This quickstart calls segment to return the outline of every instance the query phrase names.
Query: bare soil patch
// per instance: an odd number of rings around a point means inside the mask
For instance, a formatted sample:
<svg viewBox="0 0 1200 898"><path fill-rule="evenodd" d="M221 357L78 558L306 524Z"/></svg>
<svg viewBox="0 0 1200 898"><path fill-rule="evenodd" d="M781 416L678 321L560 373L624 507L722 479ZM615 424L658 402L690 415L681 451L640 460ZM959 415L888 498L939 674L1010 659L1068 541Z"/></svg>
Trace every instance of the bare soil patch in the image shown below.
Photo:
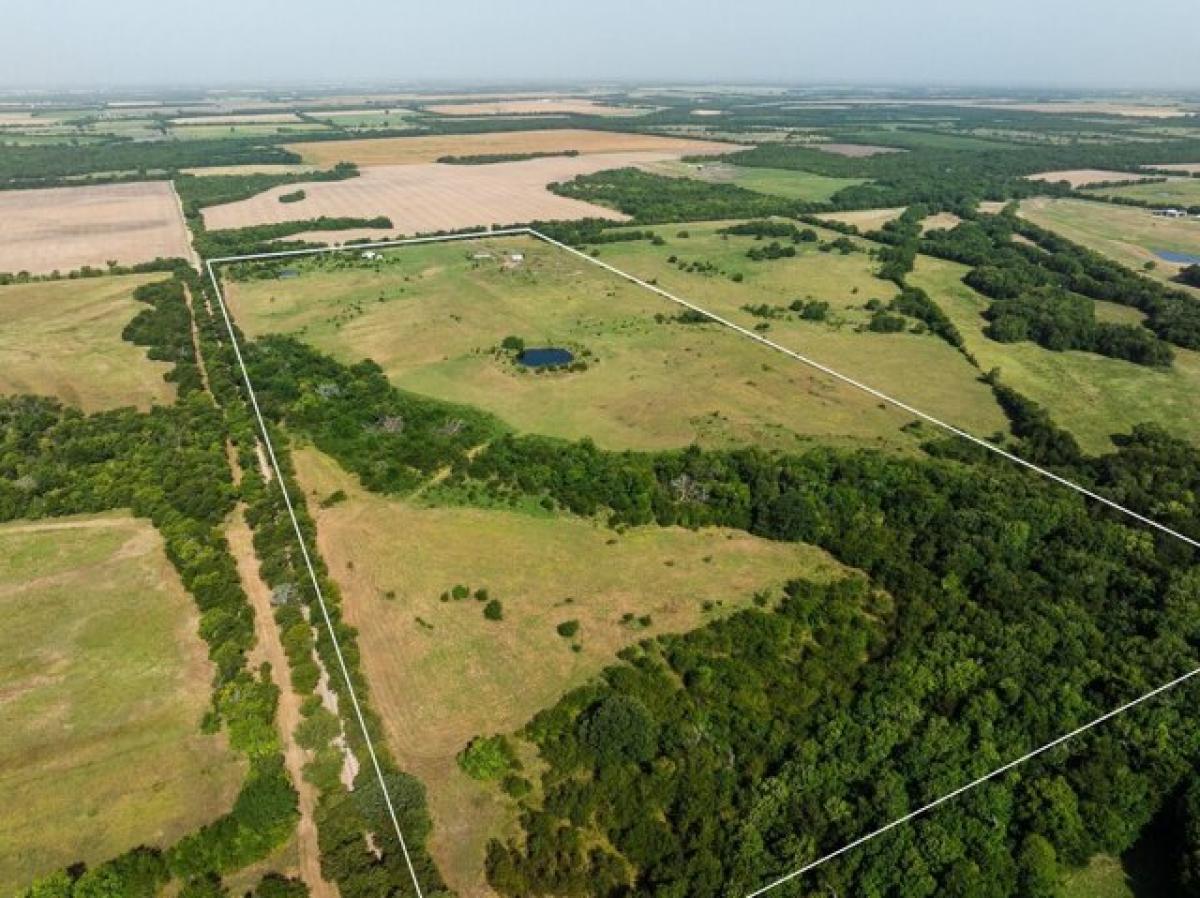
<svg viewBox="0 0 1200 898"><path fill-rule="evenodd" d="M0 218L4 231L0 246L0 271L28 271L34 273L66 272L86 265L103 268L110 259L128 265L163 258L191 258L189 236L178 200L170 181L156 181L0 192Z"/></svg>
<svg viewBox="0 0 1200 898"><path fill-rule="evenodd" d="M301 143L289 145L288 149L300 153L304 161L324 167L343 161L354 162L362 166L431 163L444 156L562 152L575 151L582 154L647 152L667 152L681 154L728 153L740 148L730 144L653 135L571 129L549 129L545 130L456 135L442 135Z"/></svg>

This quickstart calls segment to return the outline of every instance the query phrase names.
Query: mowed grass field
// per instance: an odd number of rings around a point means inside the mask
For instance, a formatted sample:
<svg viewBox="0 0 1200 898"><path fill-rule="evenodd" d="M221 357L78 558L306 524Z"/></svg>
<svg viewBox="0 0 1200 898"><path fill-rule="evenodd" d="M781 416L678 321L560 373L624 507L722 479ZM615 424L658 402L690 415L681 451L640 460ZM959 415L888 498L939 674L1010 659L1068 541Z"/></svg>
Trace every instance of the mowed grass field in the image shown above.
<svg viewBox="0 0 1200 898"><path fill-rule="evenodd" d="M479 508L431 507L366 493L328 457L310 449L294 453L299 477L317 519L320 549L342 591L347 618L356 628L373 699L401 768L424 780L435 825L430 847L453 888L464 897L485 894L483 863L487 840L510 824L511 807L495 786L478 783L459 770L455 757L473 737L518 729L536 712L612 663L619 648L658 633L684 631L749 604L758 590L777 598L782 583L799 576L825 580L844 570L822 551L805 545L772 542L724 529L632 528L619 534L592 520ZM476 597L442 602L441 594L459 584L486 592L503 604L503 621L487 620ZM322 510L318 501L340 488L349 500ZM578 634L568 639L556 633L558 623L579 621ZM625 614L649 617L646 624L622 621Z"/></svg>
<svg viewBox="0 0 1200 898"><path fill-rule="evenodd" d="M162 274L90 278L0 286L0 394L32 393L56 396L67 404L91 411L126 406L148 408L151 404L172 402L175 388L163 379L171 365L146 358L146 349L123 340L121 334L127 323L148 306L132 298L134 290L140 285L164 278Z"/></svg>
<svg viewBox="0 0 1200 898"><path fill-rule="evenodd" d="M1200 178L1176 178L1163 182L1142 183L1088 191L1099 195L1137 199L1152 203L1173 204L1183 207L1200 205Z"/></svg>
<svg viewBox="0 0 1200 898"><path fill-rule="evenodd" d="M202 735L199 724L208 706L213 671L197 629L197 611L164 554L161 538L148 522L119 514L0 525L0 716L0 894L8 895L38 876L79 860L93 864L140 844L165 846L230 809L244 773L241 762L228 750L223 737Z"/></svg>
<svg viewBox="0 0 1200 898"><path fill-rule="evenodd" d="M1161 259L1155 252L1168 251L1200 257L1200 220L1173 220L1154 216L1149 210L1080 200L1037 198L1021 202L1020 214L1035 224L1057 232L1068 239L1088 247L1140 272L1149 261L1155 266L1146 273L1150 276L1166 282L1176 275L1182 266ZM1184 290L1192 289L1175 285ZM1193 291L1199 297L1200 291Z"/></svg>
<svg viewBox="0 0 1200 898"><path fill-rule="evenodd" d="M926 290L954 322L984 371L999 367L1002 381L1047 408L1057 424L1069 430L1089 452L1112 451L1110 434L1128 431L1136 422L1151 421L1184 438L1200 444L1200 353L1176 348L1174 366L1164 371L1084 352L1052 352L1029 342L1002 344L984 337L982 314L989 302L962 282L968 267L920 256L909 282ZM1104 303L1097 310L1098 319L1132 321L1136 311Z"/></svg>
<svg viewBox="0 0 1200 898"><path fill-rule="evenodd" d="M769 324L765 337L983 437L1007 429L1006 419L979 374L962 354L935 335L905 332L885 334L863 331L873 312L863 307L873 298L886 304L898 292L895 286L874 276L879 265L863 251L847 254L820 252L816 244L799 244L796 257L753 262L745 253L771 241L719 234L722 223L659 226L656 230L667 242L657 247L646 241L608 244L600 247L600 258L645 279L653 279L664 288L749 329ZM767 320L746 310L745 306L785 307L795 299L824 301L830 304L829 321L802 321L797 314ZM683 271L670 257L686 263L705 262L717 265L727 275L719 276ZM774 363L787 372L804 366L776 352ZM822 241L840 236L833 232L820 232ZM870 242L858 240L859 248L870 249ZM742 282L734 282L729 275L741 275ZM687 239L677 236L686 229Z"/></svg>
<svg viewBox="0 0 1200 898"><path fill-rule="evenodd" d="M227 283L233 314L248 334L291 333L347 362L373 358L401 388L490 410L518 430L574 439L590 437L604 447L646 449L681 447L693 442L711 446L752 445L794 449L816 439L860 446L912 447L916 438L900 430L910 419L861 393L716 324L682 324L672 320L682 308L563 251L526 237L399 248L381 265L360 262L356 254L297 262L295 278ZM574 347L594 354L585 373L534 375L490 353L507 335L521 336L528 344ZM514 268L504 261L514 251L525 256Z"/></svg>
<svg viewBox="0 0 1200 898"><path fill-rule="evenodd" d="M683 177L714 183L727 183L757 192L792 199L815 202L825 202L842 189L866 183L865 179L834 178L802 171L737 166L721 162L701 163L677 161L669 161L641 166L652 173L675 177Z"/></svg>

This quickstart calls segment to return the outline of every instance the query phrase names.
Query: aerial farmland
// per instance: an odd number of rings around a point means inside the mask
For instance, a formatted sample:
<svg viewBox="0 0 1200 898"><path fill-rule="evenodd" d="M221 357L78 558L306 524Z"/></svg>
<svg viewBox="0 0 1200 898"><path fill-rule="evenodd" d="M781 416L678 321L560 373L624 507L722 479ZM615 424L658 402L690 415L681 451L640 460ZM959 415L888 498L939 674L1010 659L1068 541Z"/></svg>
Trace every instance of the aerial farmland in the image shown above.
<svg viewBox="0 0 1200 898"><path fill-rule="evenodd" d="M1035 40L1028 11L987 1L948 19L923 0L884 23L855 10L774 4L723 16L681 3L496 9L362 7L338 16L303 0L288 12L216 0L196 17L130 0L111 10L6 10L0 90L0 898L815 898L828 895L1169 898L1200 896L1200 323L1200 73L1189 41L1200 22L1190 5L1163 0L1121 15L1063 0L1088 29Z"/></svg>

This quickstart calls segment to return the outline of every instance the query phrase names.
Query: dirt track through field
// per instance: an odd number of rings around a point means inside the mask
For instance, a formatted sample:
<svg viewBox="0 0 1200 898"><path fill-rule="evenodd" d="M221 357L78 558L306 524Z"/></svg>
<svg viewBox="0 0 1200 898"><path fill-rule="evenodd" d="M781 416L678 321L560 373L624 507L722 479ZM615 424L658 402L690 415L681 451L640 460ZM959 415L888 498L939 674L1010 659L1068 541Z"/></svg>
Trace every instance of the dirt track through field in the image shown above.
<svg viewBox="0 0 1200 898"><path fill-rule="evenodd" d="M213 230L330 216L369 217L385 215L391 219L395 232L408 234L451 229L542 220L600 217L621 221L627 217L612 210L550 193L545 185L594 172L678 158L678 154L642 152L547 158L518 162L481 165L458 165L434 164L375 166L364 169L359 177L341 181L307 183L276 188L245 200L208 208L204 214L206 226ZM281 204L279 196L299 188L306 192L305 200Z"/></svg>
<svg viewBox="0 0 1200 898"><path fill-rule="evenodd" d="M304 779L303 770L308 754L296 741L294 734L301 720L300 697L293 689L288 662L272 612L270 589L262 579L254 551L252 534L244 518L244 507L238 506L225 533L237 565L240 577L253 606L257 641L256 651L262 659L270 662L273 680L280 691L277 724L284 746L284 759L290 778L297 791L300 816L296 833L300 876L308 886L311 898L339 898L337 887L323 879L320 863L320 851L314 815L317 799L316 789Z"/></svg>
<svg viewBox="0 0 1200 898"><path fill-rule="evenodd" d="M174 189L168 180L147 182L26 190L0 191L0 218L4 233L0 246L0 271L43 273L71 271L86 265L103 269L110 259L122 264L134 264L159 258L193 258L187 229Z"/></svg>

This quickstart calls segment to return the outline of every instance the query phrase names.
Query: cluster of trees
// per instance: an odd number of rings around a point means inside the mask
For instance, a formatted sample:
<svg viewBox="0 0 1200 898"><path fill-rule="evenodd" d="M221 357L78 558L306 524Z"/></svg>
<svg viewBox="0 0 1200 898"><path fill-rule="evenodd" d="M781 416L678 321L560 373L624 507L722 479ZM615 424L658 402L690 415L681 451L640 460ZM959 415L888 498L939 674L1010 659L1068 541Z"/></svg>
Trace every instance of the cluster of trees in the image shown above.
<svg viewBox="0 0 1200 898"><path fill-rule="evenodd" d="M291 337L273 335L256 340L245 348L246 361L263 413L311 439L317 447L335 457L369 488L388 493L409 491L446 464L461 465L470 449L487 441L500 428L497 422L479 411L402 392L391 385L381 368L369 359L348 367Z"/></svg>
<svg viewBox="0 0 1200 898"><path fill-rule="evenodd" d="M0 154L0 189L79 185L78 176L93 173L134 172L132 176L99 176L94 180L144 180L148 178L164 178L183 168L268 163L296 163L302 161L298 155L282 147L263 145L262 141L205 140L150 142L113 139L109 142L89 143L84 145L50 144L5 147Z"/></svg>
<svg viewBox="0 0 1200 898"><path fill-rule="evenodd" d="M999 216L981 215L950 230L931 233L921 242L920 251L973 266L964 282L996 302L991 311L994 321L990 333L998 339L1034 339L1050 348L1083 348L1144 364L1170 365L1171 353L1164 341L1188 348L1200 347L1200 302L1183 293L1146 278L1008 212ZM1146 327L1095 323L1091 300L1102 300L1134 307L1146 313ZM1013 242L1014 233L1023 236L1034 245ZM1008 323L996 324L1007 317Z"/></svg>
<svg viewBox="0 0 1200 898"><path fill-rule="evenodd" d="M317 218L212 231L194 229L193 242L198 252L207 258L305 248L316 248L323 244L294 241L281 242L283 238L310 231L334 231L364 228L392 229L393 222L386 216L369 218L321 216Z"/></svg>
<svg viewBox="0 0 1200 898"><path fill-rule="evenodd" d="M720 229L719 233L740 236L752 236L758 239L769 237L773 238L790 239L793 244L805 242L816 243L819 238L817 232L811 228L799 228L792 221L770 220L752 220L733 225Z"/></svg>
<svg viewBox="0 0 1200 898"><path fill-rule="evenodd" d="M504 436L476 458L465 473L502 494L537 492L580 514L606 513L613 522L735 526L774 539L814 542L870 577L824 587L794 583L778 611L752 610L684 636L668 637L626 651L625 663L540 715L526 729L548 764L541 801L522 805L522 839L490 848L490 881L504 894L739 894L927 801L1188 668L1200 638L1200 568L1190 547L1130 526L1065 490L990 459L906 459L821 448L790 458L746 449L733 452L609 453L588 444ZM905 895L1052 895L1061 864L1078 865L1098 851L1121 853L1191 779L1200 732L1181 700L1166 699L1076 743L1077 751L1028 765L1020 778L999 780L818 872L811 888L846 894L897 886L896 869L905 869ZM1088 460L1070 450L1059 457L1070 474L1151 514L1200 486L1200 451L1154 430L1138 429L1112 455ZM1037 409L1013 407L1032 455L1055 451L1038 443ZM706 487L705 501L681 500L669 485L684 472ZM1177 510L1197 529L1195 497Z"/></svg>
<svg viewBox="0 0 1200 898"><path fill-rule="evenodd" d="M1193 287L1200 288L1200 264L1193 264L1182 269L1178 277L1180 282Z"/></svg>
<svg viewBox="0 0 1200 898"><path fill-rule="evenodd" d="M738 218L761 218L777 215L790 215L808 208L807 204L754 192L731 184L706 182L693 179L662 176L631 168L626 168L579 176L569 182L552 184L549 189L560 195L612 208L632 216L638 224Z"/></svg>
<svg viewBox="0 0 1200 898"><path fill-rule="evenodd" d="M1053 288L1037 288L1014 298L993 303L984 315L990 321L984 333L998 342L1018 342L1030 340L1049 350L1083 350L1144 365L1166 367L1171 365L1174 355L1169 345L1138 325L1096 322L1093 300Z"/></svg>

